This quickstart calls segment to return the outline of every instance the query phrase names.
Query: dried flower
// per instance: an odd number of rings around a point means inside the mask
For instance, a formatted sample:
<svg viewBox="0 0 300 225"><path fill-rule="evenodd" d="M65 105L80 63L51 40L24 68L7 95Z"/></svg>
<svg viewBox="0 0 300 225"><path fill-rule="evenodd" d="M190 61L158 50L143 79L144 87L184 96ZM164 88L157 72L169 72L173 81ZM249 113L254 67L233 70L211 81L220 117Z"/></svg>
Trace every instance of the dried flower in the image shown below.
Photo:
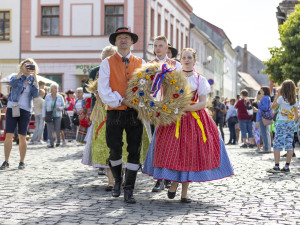
<svg viewBox="0 0 300 225"><path fill-rule="evenodd" d="M165 105L163 105L162 108L163 111L166 111L167 110L167 106Z"/></svg>
<svg viewBox="0 0 300 225"><path fill-rule="evenodd" d="M172 79L170 83L171 85L172 83L172 85L176 83L178 81L176 79Z"/></svg>
<svg viewBox="0 0 300 225"><path fill-rule="evenodd" d="M179 96L180 95L176 93L174 94L173 95L174 98L178 98Z"/></svg>
<svg viewBox="0 0 300 225"><path fill-rule="evenodd" d="M131 91L136 92L138 88L138 87L135 87L131 89L133 90Z"/></svg>
<svg viewBox="0 0 300 225"><path fill-rule="evenodd" d="M141 85L144 85L146 81L144 80L146 79L141 79L140 82Z"/></svg>
<svg viewBox="0 0 300 225"><path fill-rule="evenodd" d="M134 104L137 104L138 103L138 99L137 98L133 98L133 100L132 100Z"/></svg>

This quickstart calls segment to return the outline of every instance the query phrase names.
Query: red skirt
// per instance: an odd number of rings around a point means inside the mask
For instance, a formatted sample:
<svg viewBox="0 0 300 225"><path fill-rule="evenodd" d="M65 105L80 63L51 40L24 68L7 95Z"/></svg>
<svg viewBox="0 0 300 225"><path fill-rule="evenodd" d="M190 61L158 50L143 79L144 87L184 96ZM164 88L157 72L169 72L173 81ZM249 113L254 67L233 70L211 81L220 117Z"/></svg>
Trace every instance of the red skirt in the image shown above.
<svg viewBox="0 0 300 225"><path fill-rule="evenodd" d="M156 167L172 169L182 171L201 171L214 169L220 166L220 145L219 132L215 123L205 110L200 110L196 112L200 119L203 125L205 134L207 138L206 142L204 144L202 132L196 120L190 112L186 112L186 114L181 117L179 131L179 138L177 139L175 135L176 131L176 123L166 126L161 126L157 127L155 143L154 160L153 166Z"/></svg>

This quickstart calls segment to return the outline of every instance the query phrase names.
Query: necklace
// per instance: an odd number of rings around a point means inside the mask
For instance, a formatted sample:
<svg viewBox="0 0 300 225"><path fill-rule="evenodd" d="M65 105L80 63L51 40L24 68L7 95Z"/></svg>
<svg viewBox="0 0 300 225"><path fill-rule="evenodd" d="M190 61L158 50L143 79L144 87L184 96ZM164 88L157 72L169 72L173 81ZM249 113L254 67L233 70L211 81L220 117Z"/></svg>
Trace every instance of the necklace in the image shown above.
<svg viewBox="0 0 300 225"><path fill-rule="evenodd" d="M192 70L188 71L184 70L183 71L187 73L192 72L194 71Z"/></svg>

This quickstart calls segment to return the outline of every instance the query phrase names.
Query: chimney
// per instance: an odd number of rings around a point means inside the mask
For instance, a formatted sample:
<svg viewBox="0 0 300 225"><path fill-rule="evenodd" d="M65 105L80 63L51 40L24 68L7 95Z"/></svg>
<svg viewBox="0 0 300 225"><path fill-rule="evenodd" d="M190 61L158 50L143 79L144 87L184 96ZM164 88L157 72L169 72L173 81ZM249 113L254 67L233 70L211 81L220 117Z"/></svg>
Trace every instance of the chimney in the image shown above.
<svg viewBox="0 0 300 225"><path fill-rule="evenodd" d="M248 57L247 44L244 44L243 55L243 61L242 72L248 73Z"/></svg>

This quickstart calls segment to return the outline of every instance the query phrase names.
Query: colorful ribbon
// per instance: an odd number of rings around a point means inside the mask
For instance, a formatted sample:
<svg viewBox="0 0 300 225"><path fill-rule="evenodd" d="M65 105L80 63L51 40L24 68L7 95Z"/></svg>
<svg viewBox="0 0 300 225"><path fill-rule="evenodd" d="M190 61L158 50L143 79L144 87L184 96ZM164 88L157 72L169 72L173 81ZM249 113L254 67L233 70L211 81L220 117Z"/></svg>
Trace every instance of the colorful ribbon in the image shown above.
<svg viewBox="0 0 300 225"><path fill-rule="evenodd" d="M157 94L160 89L162 81L163 81L164 76L166 73L170 73L174 71L175 69L176 68L171 68L167 69L167 64L162 64L161 73L157 73L155 76L154 80L151 87L151 91L154 92L153 97L156 97Z"/></svg>
<svg viewBox="0 0 300 225"><path fill-rule="evenodd" d="M106 116L105 118L98 127L96 132L95 135L95 141L97 138L97 136L100 130L105 123L107 119Z"/></svg>

